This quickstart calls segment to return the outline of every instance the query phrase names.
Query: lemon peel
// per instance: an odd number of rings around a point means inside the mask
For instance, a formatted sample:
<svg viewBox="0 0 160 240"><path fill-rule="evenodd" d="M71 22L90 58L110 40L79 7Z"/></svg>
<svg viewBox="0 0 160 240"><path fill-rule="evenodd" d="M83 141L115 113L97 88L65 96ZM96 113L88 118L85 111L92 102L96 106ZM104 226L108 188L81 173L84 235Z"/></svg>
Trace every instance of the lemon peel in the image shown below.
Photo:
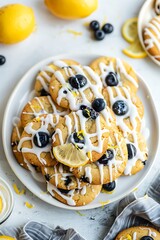
<svg viewBox="0 0 160 240"><path fill-rule="evenodd" d="M34 208L34 205L28 202L25 202L25 207L26 207L30 209Z"/></svg>
<svg viewBox="0 0 160 240"><path fill-rule="evenodd" d="M13 188L15 192L17 195L21 195L25 194L25 189L22 189L21 192L16 184L13 184Z"/></svg>

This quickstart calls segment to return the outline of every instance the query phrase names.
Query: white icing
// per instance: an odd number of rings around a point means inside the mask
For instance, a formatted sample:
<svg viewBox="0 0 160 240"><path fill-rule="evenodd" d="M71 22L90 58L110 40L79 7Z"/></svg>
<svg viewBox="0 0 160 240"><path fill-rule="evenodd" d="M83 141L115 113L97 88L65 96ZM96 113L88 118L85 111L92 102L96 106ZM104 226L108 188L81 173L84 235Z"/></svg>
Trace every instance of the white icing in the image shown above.
<svg viewBox="0 0 160 240"><path fill-rule="evenodd" d="M91 167L89 166L87 167L85 167L85 177L88 178L90 184L92 182L92 178Z"/></svg>
<svg viewBox="0 0 160 240"><path fill-rule="evenodd" d="M149 228L144 228L140 227L140 229L144 230L148 230L148 236L155 237L158 235Z"/></svg>
<svg viewBox="0 0 160 240"><path fill-rule="evenodd" d="M133 240L136 240L137 238L137 233L135 231L133 234Z"/></svg>

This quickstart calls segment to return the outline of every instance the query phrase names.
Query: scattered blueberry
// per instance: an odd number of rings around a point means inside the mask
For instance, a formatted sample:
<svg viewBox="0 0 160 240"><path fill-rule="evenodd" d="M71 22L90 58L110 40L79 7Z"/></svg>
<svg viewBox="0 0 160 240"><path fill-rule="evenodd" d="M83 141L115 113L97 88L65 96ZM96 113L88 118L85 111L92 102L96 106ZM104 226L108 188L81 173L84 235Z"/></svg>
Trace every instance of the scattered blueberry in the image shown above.
<svg viewBox="0 0 160 240"><path fill-rule="evenodd" d="M77 75L70 77L69 80L70 85L74 88L77 89L84 87L87 83L87 81L86 77L80 74L77 74Z"/></svg>
<svg viewBox="0 0 160 240"><path fill-rule="evenodd" d="M15 141L11 143L11 147L19 146L18 145L19 141Z"/></svg>
<svg viewBox="0 0 160 240"><path fill-rule="evenodd" d="M103 98L99 98L95 99L92 103L92 108L97 112L99 112L105 109L106 105L106 104Z"/></svg>
<svg viewBox="0 0 160 240"><path fill-rule="evenodd" d="M94 20L90 23L90 28L94 31L99 30L100 29L100 25L98 21Z"/></svg>
<svg viewBox="0 0 160 240"><path fill-rule="evenodd" d="M45 177L46 181L50 181L51 178L49 174L45 174Z"/></svg>
<svg viewBox="0 0 160 240"><path fill-rule="evenodd" d="M107 154L105 154L97 161L101 164L106 165L108 164L108 161L112 160L114 157L114 151L112 149L108 149L106 153Z"/></svg>
<svg viewBox="0 0 160 240"><path fill-rule="evenodd" d="M139 240L154 240L152 237L148 236L144 236Z"/></svg>
<svg viewBox="0 0 160 240"><path fill-rule="evenodd" d="M87 106L83 105L81 105L80 108L80 110L83 110L87 108Z"/></svg>
<svg viewBox="0 0 160 240"><path fill-rule="evenodd" d="M95 39L101 41L99 40L103 40L105 38L105 34L102 30L98 30L94 32Z"/></svg>
<svg viewBox="0 0 160 240"><path fill-rule="evenodd" d="M93 119L94 121L98 116L99 114L93 109L88 107L84 107L86 108L83 108L82 113L84 117ZM82 106L84 106L83 104Z"/></svg>
<svg viewBox="0 0 160 240"><path fill-rule="evenodd" d="M68 194L70 191L71 190L67 190L59 188L57 189L63 194Z"/></svg>
<svg viewBox="0 0 160 240"><path fill-rule="evenodd" d="M5 64L6 60L6 58L2 55L0 55L0 65L1 65Z"/></svg>
<svg viewBox="0 0 160 240"><path fill-rule="evenodd" d="M65 90L62 92L65 94L67 94L67 91Z"/></svg>
<svg viewBox="0 0 160 240"><path fill-rule="evenodd" d="M68 186L72 181L72 179L68 176L67 176L65 181L65 185Z"/></svg>
<svg viewBox="0 0 160 240"><path fill-rule="evenodd" d="M85 176L82 176L81 179L83 182L90 183L89 180L89 178Z"/></svg>
<svg viewBox="0 0 160 240"><path fill-rule="evenodd" d="M107 23L103 25L102 29L104 32L104 33L108 34L113 32L114 29L112 24L108 23Z"/></svg>
<svg viewBox="0 0 160 240"><path fill-rule="evenodd" d="M121 116L125 115L128 111L128 109L129 111L128 106L126 102L122 100L119 100L117 101L113 104L112 109L115 114L119 116Z"/></svg>
<svg viewBox="0 0 160 240"><path fill-rule="evenodd" d="M128 156L128 160L133 159L133 157L137 156L136 155L136 151L137 153L136 147L132 144L127 144Z"/></svg>
<svg viewBox="0 0 160 240"><path fill-rule="evenodd" d="M40 92L40 96L46 96L51 95L44 89L43 88Z"/></svg>
<svg viewBox="0 0 160 240"><path fill-rule="evenodd" d="M111 182L107 184L103 184L103 189L109 192L113 191L114 190L116 186L116 182L114 181L112 182Z"/></svg>
<svg viewBox="0 0 160 240"><path fill-rule="evenodd" d="M44 148L49 142L49 137L48 133L44 132L38 132L34 135L33 140L34 144L38 147L40 148Z"/></svg>
<svg viewBox="0 0 160 240"><path fill-rule="evenodd" d="M82 149L84 144L85 144L85 139L82 133L79 133L75 132L71 134L70 138L70 142L77 146L79 149Z"/></svg>
<svg viewBox="0 0 160 240"><path fill-rule="evenodd" d="M118 81L117 74L113 72L108 72L110 73L106 76L105 81L107 85L108 86L112 86L110 87L114 86L117 86L118 85Z"/></svg>

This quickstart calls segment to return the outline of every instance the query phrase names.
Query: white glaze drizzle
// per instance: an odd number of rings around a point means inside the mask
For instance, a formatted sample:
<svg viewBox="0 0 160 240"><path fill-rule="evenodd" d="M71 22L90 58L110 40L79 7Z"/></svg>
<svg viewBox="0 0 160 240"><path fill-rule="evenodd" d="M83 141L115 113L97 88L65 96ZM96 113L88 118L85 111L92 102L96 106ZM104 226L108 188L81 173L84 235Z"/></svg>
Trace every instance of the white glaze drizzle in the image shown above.
<svg viewBox="0 0 160 240"><path fill-rule="evenodd" d="M158 235L149 228L142 228L140 227L141 230L148 230L148 236L155 237Z"/></svg>

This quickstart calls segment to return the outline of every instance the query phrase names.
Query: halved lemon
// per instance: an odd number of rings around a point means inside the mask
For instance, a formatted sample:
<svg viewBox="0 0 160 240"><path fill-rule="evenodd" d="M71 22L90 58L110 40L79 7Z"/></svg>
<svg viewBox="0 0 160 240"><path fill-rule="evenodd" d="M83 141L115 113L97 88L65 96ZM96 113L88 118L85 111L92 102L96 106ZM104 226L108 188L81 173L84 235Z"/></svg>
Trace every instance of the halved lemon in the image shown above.
<svg viewBox="0 0 160 240"><path fill-rule="evenodd" d="M137 18L130 18L132 19L128 19L127 22L126 20L122 27L122 35L125 40L130 43L133 43L137 37L138 35L137 24L137 20L138 22Z"/></svg>
<svg viewBox="0 0 160 240"><path fill-rule="evenodd" d="M0 240L17 240L15 238L8 236L0 236Z"/></svg>
<svg viewBox="0 0 160 240"><path fill-rule="evenodd" d="M88 161L89 160L86 154L83 150L77 148L71 143L62 145L54 147L53 148L53 153L56 159L60 162L67 166L75 168L78 167L85 165Z"/></svg>
<svg viewBox="0 0 160 240"><path fill-rule="evenodd" d="M123 53L129 57L134 58L145 58L147 55L145 51L144 51L138 38L137 37L136 41L131 44L125 49L122 50Z"/></svg>

